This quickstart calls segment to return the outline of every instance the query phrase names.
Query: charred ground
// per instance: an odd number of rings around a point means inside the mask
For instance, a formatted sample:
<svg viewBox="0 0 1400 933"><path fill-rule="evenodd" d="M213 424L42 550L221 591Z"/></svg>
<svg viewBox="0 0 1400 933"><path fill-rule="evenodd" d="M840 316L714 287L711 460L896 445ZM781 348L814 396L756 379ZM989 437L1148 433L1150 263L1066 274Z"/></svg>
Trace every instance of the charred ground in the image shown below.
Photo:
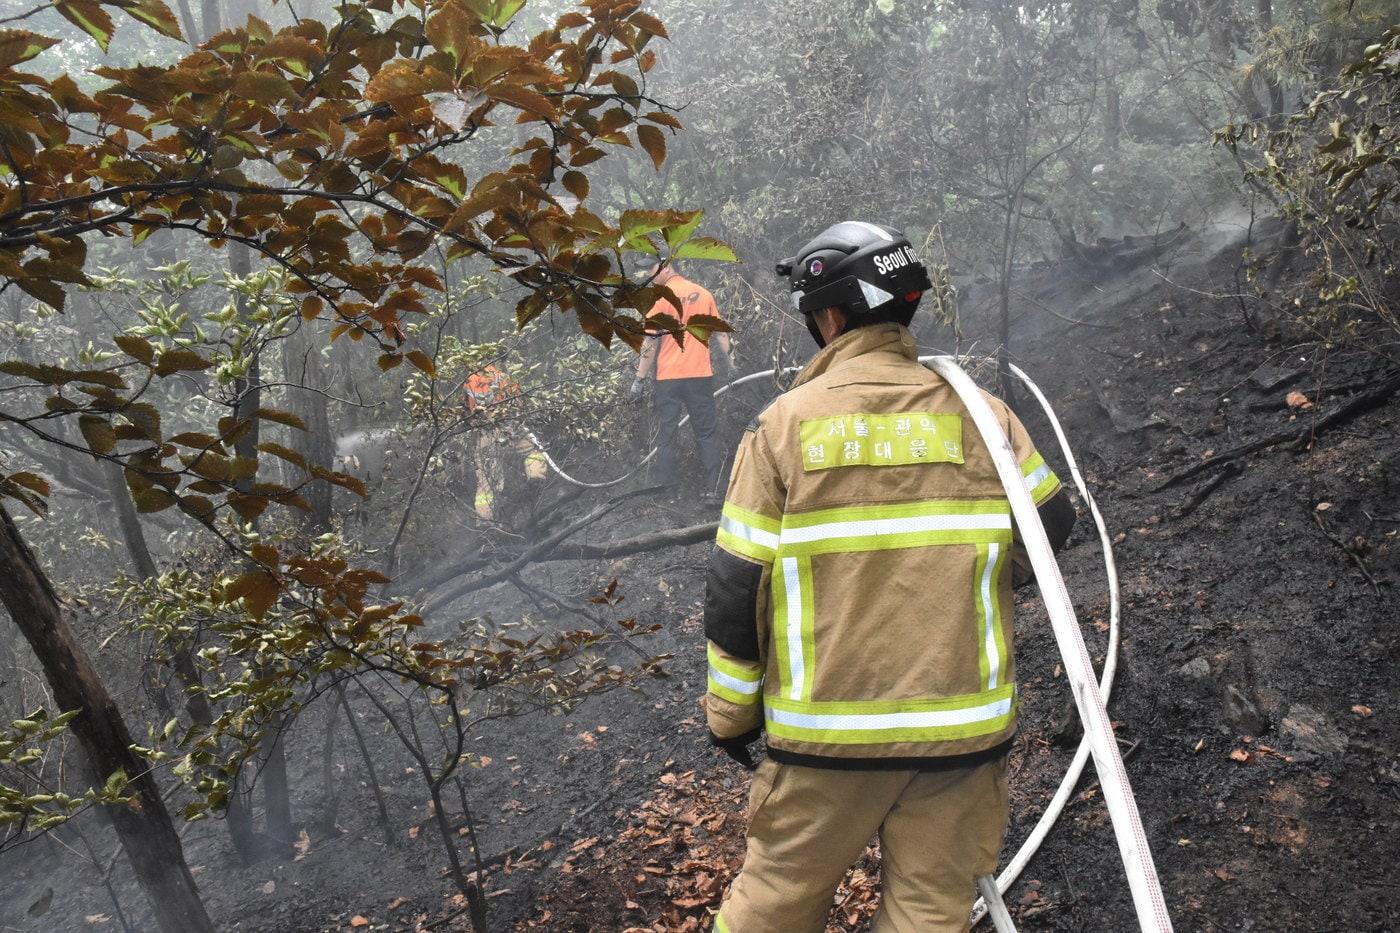
<svg viewBox="0 0 1400 933"><path fill-rule="evenodd" d="M1079 275L1065 266L1027 271L1019 289L1063 316L1031 315L1013 340L1019 358L1055 403L1114 537L1123 588L1123 645L1111 708L1175 922L1181 930L1393 929L1399 922L1387 870L1400 854L1400 742L1393 666L1400 648L1392 606L1397 554L1400 401L1377 392L1394 374L1364 350L1319 347L1271 327L1233 297L1238 245L1192 236L1121 276ZM708 748L696 701L703 688L700 612L706 543L600 561L552 562L525 571L550 591L588 598L616 578L621 602L594 611L660 626L646 650L675 655L667 674L589 700L568 712L486 723L474 747L486 760L470 779L494 928L565 930L705 929L742 854L744 774ZM390 736L367 730L391 816L392 846L383 840L359 760L337 753L333 776L343 795L334 833L308 830L296 861L240 868L217 825L197 824L186 832L187 855L213 912L238 930L466 929L427 827L426 802ZM1021 929L1127 929L1134 919L1105 810L1090 775L1008 901ZM1017 845L1059 782L1077 738L1056 648L1033 593L1020 593L1017 652L1024 696L1022 727L1012 761L1014 817L1007 843ZM40 842L4 883L9 929L113 929L107 899L55 842ZM1060 560L1097 664L1104 651L1108 604L1093 526L1085 519ZM699 506L648 497L599 521L584 537L596 543L710 520ZM878 866L867 859L842 889L833 929L860 929L878 890ZM503 585L490 599L496 615L559 613ZM736 434L762 398L726 402L726 428ZM1051 434L1029 406L1021 405L1031 431L1059 469ZM576 496L563 513L583 515L603 494ZM140 892L117 876L124 903L139 912ZM23 912L50 888L61 892L35 916ZM320 786L310 758L295 787Z"/></svg>

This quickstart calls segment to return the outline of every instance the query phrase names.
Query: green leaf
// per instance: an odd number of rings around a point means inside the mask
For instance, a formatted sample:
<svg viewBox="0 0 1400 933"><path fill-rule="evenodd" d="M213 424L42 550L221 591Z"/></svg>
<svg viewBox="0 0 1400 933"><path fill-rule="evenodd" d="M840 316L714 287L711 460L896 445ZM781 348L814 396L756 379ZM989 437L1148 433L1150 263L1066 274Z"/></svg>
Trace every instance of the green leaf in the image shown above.
<svg viewBox="0 0 1400 933"><path fill-rule="evenodd" d="M492 24L501 29L505 28L524 5L527 0L497 0L497 9L495 15L492 19Z"/></svg>
<svg viewBox="0 0 1400 933"><path fill-rule="evenodd" d="M689 213L681 223L665 227L664 234L668 247L674 250L681 244L690 239L705 215L703 210L697 210Z"/></svg>
<svg viewBox="0 0 1400 933"><path fill-rule="evenodd" d="M737 262L738 258L731 247L716 239L709 237L696 237L680 245L672 254L674 259L691 259L730 262Z"/></svg>
<svg viewBox="0 0 1400 933"><path fill-rule="evenodd" d="M90 0L57 0L55 6L60 14L94 38L103 52L107 51L114 28L111 18L97 3Z"/></svg>

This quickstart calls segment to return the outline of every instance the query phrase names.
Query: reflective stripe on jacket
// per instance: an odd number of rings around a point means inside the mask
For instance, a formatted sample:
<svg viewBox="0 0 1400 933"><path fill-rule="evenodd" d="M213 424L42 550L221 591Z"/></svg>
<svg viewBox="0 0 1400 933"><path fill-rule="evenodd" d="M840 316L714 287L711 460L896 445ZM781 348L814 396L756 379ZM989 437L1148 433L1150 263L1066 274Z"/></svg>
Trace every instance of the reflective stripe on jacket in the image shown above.
<svg viewBox="0 0 1400 933"><path fill-rule="evenodd" d="M988 452L959 399L941 378L917 362L913 338L904 327L891 324L856 329L833 341L749 427L736 455L707 581L706 616L710 673L706 707L711 731L724 738L764 726L771 755L781 760L827 767L933 766L998 750L1014 733L1016 705L1010 566L1018 556L1010 508ZM990 395L1017 456L1025 483L1037 505L1052 497L1061 486L1013 413Z"/></svg>

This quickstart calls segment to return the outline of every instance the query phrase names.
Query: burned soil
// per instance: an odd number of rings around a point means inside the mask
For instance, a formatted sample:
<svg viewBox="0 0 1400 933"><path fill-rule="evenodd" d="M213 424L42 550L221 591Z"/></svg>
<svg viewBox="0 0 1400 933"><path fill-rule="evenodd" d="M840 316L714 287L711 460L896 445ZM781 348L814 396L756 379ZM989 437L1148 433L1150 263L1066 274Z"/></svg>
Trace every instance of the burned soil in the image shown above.
<svg viewBox="0 0 1400 933"><path fill-rule="evenodd" d="M1213 293L1235 278L1238 246L1192 236L1130 274L1077 279L1062 268L1028 271L1020 288L1062 316L1028 315L1013 339L1019 360L1053 400L1113 536L1122 585L1122 647L1110 708L1176 926L1184 930L1382 930L1400 927L1390 867L1400 856L1400 691L1390 673L1400 656L1393 595L1400 549L1400 400L1377 391L1394 375L1361 349L1321 350L1243 314L1239 301ZM588 599L616 580L621 603L594 605L604 615L660 625L645 651L675 655L665 672L559 712L485 724L473 739L480 759L469 780L494 930L706 929L743 852L746 773L708 747L697 700L704 688L701 606L706 543L607 560L554 562L526 570L543 588ZM334 778L344 794L333 833L308 831L294 862L239 868L219 825L198 823L186 831L187 852L213 913L236 931L466 929L419 784L391 738L365 725L392 820L387 843L358 757L337 754ZM1120 930L1135 922L1109 821L1090 768L1060 821L1007 899L1020 929ZM1079 741L1058 652L1033 589L1018 592L1017 655L1023 693L1021 727L1011 762L1013 817L1005 855L1010 857L1053 793ZM8 930L117 929L106 894L60 848L75 841L59 833L3 880ZM1085 516L1060 561L1096 664L1104 659L1109 605L1097 535ZM696 504L646 498L587 530L589 541L607 541L714 519ZM878 897L878 861L871 852L838 892L831 929L861 930ZM545 611L505 584L492 592L493 611L502 618ZM1069 477L1042 417L1021 403L1026 424L1062 477ZM736 397L725 404L726 429L735 434L763 400ZM116 884L139 929L141 896L119 871ZM567 506L581 515L604 497L589 492ZM320 786L314 761L294 787ZM633 665L637 657L613 648L611 663ZM320 736L325 724L306 720L295 727ZM24 911L57 891L36 915Z"/></svg>

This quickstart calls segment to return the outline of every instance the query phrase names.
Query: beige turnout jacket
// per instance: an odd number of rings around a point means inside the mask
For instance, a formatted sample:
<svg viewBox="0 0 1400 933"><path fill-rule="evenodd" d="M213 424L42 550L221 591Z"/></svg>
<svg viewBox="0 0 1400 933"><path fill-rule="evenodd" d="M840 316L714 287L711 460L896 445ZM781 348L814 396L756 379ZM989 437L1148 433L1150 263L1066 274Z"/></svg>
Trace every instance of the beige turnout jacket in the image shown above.
<svg viewBox="0 0 1400 933"><path fill-rule="evenodd" d="M710 730L721 739L764 729L772 758L821 767L937 767L974 762L1003 753L1015 729L1016 695L1012 631L1012 564L1026 559L1016 543L1010 508L987 449L960 400L940 377L917 362L914 339L905 327L888 323L849 331L826 347L746 431L735 458L709 574L706 611L709 669L706 705ZM1000 400L989 397L1020 463L1023 480L1039 506L1061 488L1016 417Z"/></svg>

